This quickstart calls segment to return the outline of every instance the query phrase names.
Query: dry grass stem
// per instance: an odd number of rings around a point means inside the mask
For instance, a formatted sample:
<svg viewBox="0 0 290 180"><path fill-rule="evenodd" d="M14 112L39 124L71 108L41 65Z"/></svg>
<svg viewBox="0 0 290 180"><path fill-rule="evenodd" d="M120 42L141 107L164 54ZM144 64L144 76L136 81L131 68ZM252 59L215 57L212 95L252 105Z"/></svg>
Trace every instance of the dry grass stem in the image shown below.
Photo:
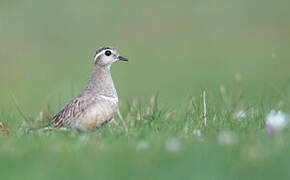
<svg viewBox="0 0 290 180"><path fill-rule="evenodd" d="M207 92L203 91L203 112L204 124L206 127L207 123L207 113L206 98L206 93Z"/></svg>
<svg viewBox="0 0 290 180"><path fill-rule="evenodd" d="M120 120L126 133L127 134L128 134L128 130L127 125L123 118L123 117L120 112L118 108L118 110L117 113Z"/></svg>
<svg viewBox="0 0 290 180"><path fill-rule="evenodd" d="M224 86L222 84L220 87L220 91L222 98L222 99L224 103L228 109L230 108L230 104L229 99Z"/></svg>

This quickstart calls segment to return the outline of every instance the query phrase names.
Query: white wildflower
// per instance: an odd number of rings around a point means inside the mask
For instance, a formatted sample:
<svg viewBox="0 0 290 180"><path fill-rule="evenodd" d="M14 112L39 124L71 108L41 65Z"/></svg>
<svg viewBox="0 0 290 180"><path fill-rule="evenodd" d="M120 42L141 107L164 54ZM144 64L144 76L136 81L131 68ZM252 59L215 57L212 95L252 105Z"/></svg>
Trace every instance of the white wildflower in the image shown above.
<svg viewBox="0 0 290 180"><path fill-rule="evenodd" d="M142 150L150 148L149 147L149 143L145 141L141 141L137 143L137 149Z"/></svg>
<svg viewBox="0 0 290 180"><path fill-rule="evenodd" d="M167 140L166 143L166 149L171 152L178 152L180 149L180 142L175 138L171 138Z"/></svg>
<svg viewBox="0 0 290 180"><path fill-rule="evenodd" d="M246 112L242 110L240 110L234 113L234 117L237 119L241 119L246 117Z"/></svg>
<svg viewBox="0 0 290 180"><path fill-rule="evenodd" d="M281 130L286 126L288 122L287 120L287 116L283 113L280 111L271 110L269 114L266 116L267 132L270 133L275 132L273 131Z"/></svg>
<svg viewBox="0 0 290 180"><path fill-rule="evenodd" d="M194 129L193 131L193 135L196 136L201 137L201 133L200 129Z"/></svg>
<svg viewBox="0 0 290 180"><path fill-rule="evenodd" d="M232 144L234 142L235 138L234 134L230 131L221 131L218 136L219 143L222 144Z"/></svg>
<svg viewBox="0 0 290 180"><path fill-rule="evenodd" d="M238 73L236 73L235 76L236 81L240 82L241 80L241 75Z"/></svg>
<svg viewBox="0 0 290 180"><path fill-rule="evenodd" d="M88 135L82 135L81 137L80 135L80 140L81 140L83 144L87 144L89 140L89 139Z"/></svg>

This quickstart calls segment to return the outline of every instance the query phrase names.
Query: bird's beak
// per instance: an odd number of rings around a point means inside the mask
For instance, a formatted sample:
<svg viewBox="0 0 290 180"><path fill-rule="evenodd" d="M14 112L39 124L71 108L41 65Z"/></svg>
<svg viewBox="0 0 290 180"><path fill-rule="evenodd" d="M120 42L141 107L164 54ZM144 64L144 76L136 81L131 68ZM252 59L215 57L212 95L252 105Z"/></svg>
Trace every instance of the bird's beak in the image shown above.
<svg viewBox="0 0 290 180"><path fill-rule="evenodd" d="M120 56L118 56L118 59L121 61L128 61L128 59L124 57Z"/></svg>

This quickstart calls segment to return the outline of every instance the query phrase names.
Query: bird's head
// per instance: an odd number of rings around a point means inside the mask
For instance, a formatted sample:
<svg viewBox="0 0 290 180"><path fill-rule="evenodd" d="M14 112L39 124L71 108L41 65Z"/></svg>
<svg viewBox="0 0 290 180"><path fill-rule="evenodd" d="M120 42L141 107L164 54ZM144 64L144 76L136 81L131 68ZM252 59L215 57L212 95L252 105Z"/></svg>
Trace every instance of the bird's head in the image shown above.
<svg viewBox="0 0 290 180"><path fill-rule="evenodd" d="M100 47L96 52L94 59L95 65L103 66L104 67L108 67L112 64L117 61L128 61L128 59L124 57L120 56L117 50L117 49L110 47Z"/></svg>

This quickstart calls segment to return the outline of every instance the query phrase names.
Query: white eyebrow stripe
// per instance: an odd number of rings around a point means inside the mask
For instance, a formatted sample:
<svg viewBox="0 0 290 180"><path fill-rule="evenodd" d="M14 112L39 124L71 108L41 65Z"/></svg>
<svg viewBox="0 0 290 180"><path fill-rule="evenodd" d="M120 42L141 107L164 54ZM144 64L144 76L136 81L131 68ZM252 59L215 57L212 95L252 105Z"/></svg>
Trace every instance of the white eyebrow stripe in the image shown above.
<svg viewBox="0 0 290 180"><path fill-rule="evenodd" d="M102 53L108 50L113 51L109 49L105 49L103 50L97 54L95 56L94 60L96 60L101 54L102 56Z"/></svg>
<svg viewBox="0 0 290 180"><path fill-rule="evenodd" d="M103 50L97 54L96 54L94 59L96 60L100 55L102 55L102 54L105 50ZM107 49L106 49L107 50Z"/></svg>

